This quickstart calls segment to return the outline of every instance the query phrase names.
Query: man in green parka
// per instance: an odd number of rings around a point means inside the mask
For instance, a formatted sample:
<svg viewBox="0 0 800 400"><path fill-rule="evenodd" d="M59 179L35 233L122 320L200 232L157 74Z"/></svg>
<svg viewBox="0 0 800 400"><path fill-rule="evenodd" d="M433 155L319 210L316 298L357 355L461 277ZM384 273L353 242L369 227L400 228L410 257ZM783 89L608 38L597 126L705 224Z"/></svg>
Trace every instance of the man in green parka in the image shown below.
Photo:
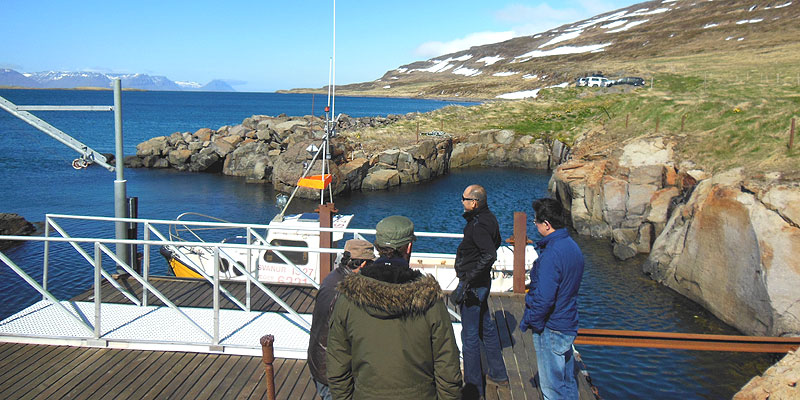
<svg viewBox="0 0 800 400"><path fill-rule="evenodd" d="M457 344L439 284L434 278L409 268L408 262L415 237L411 220L402 216L390 216L377 223L375 246L381 256L370 266L364 267L360 273L346 277L338 286L339 296L330 319L327 353L327 375L330 391L334 399L460 399L462 381Z"/></svg>

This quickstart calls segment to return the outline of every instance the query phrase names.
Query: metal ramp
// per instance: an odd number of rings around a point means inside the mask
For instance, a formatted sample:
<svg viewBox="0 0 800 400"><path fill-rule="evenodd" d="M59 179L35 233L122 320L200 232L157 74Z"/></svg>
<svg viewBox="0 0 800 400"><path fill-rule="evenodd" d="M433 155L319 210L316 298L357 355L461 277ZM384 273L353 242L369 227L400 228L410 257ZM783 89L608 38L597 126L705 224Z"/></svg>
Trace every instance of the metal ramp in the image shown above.
<svg viewBox="0 0 800 400"><path fill-rule="evenodd" d="M202 332L168 307L143 306L107 303L101 304L101 312L104 316L101 323L102 341L98 342L79 324L73 320L64 318L63 313L48 300L42 300L0 322L0 341L57 345L64 345L166 351L183 351L260 356L262 351L258 339L267 333L273 333L275 338L274 347L275 356L279 358L306 359L309 334L298 319L289 313L247 311L226 309L220 310L220 338L219 347L210 346ZM212 330L213 308L181 307L181 310L208 330ZM62 301L62 305L82 319L88 321L94 320L95 303ZM453 327L459 349L461 348L461 323L454 323ZM299 314L308 321L312 320L310 314Z"/></svg>
<svg viewBox="0 0 800 400"><path fill-rule="evenodd" d="M289 313L244 311L224 309L220 310L220 347L212 348L201 331L169 307L143 306L107 303L101 305L102 320L101 327L102 339L99 343L75 320L64 318L63 312L47 300L42 300L0 322L0 341L46 344L54 344L167 351L188 351L260 356L262 351L258 339L266 333L275 333L274 351L277 358L305 359L309 337L308 331L301 326L302 322ZM212 330L213 308L180 307L182 311L208 331ZM62 305L85 321L95 321L95 303L62 301ZM311 314L300 314L310 322Z"/></svg>

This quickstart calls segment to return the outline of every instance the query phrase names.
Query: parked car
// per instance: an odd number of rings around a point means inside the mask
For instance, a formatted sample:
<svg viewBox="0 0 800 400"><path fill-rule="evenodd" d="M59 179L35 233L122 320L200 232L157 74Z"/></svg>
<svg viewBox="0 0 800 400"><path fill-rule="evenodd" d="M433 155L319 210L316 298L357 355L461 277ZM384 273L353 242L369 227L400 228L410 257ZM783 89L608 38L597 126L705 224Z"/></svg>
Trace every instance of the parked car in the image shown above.
<svg viewBox="0 0 800 400"><path fill-rule="evenodd" d="M643 78L637 77L626 77L615 80L612 84L613 85L620 85L622 84L636 86L644 86L645 82Z"/></svg>
<svg viewBox="0 0 800 400"><path fill-rule="evenodd" d="M588 80L588 78L586 77L581 77L576 80L576 87L582 87L587 86Z"/></svg>
<svg viewBox="0 0 800 400"><path fill-rule="evenodd" d="M587 86L590 87L604 87L608 86L609 82L608 78L602 77L593 76L587 78Z"/></svg>

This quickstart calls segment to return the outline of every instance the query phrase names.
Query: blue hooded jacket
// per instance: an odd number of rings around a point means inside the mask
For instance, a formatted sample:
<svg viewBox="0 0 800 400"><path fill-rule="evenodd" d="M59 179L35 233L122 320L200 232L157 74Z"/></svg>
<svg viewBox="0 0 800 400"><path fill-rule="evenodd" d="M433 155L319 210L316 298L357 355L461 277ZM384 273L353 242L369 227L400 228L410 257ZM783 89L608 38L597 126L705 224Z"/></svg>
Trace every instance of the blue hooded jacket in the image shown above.
<svg viewBox="0 0 800 400"><path fill-rule="evenodd" d="M577 335L578 323L578 316L577 297L584 269L584 260L580 249L573 239L568 235L566 227L555 231L536 243L540 253L531 270L531 287L525 298L526 305L520 328L524 332L529 328L538 333L543 331L544 327L566 334Z"/></svg>

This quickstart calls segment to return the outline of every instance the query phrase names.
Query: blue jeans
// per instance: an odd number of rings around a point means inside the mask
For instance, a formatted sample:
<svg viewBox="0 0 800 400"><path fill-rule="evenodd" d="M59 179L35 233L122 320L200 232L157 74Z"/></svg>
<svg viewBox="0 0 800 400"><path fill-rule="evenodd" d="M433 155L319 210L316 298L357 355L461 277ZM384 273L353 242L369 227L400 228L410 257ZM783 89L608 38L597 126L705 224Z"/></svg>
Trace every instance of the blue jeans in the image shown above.
<svg viewBox="0 0 800 400"><path fill-rule="evenodd" d="M540 333L533 333L533 341L536 353L540 385L544 399L578 399L578 389L575 377L575 367L572 346L576 337L546 328Z"/></svg>
<svg viewBox="0 0 800 400"><path fill-rule="evenodd" d="M329 387L326 385L322 384L318 382L312 378L315 384L317 393L319 397L323 400L332 400L332 395L330 394Z"/></svg>
<svg viewBox="0 0 800 400"><path fill-rule="evenodd" d="M489 293L489 287L469 288L461 307L461 314L462 330L461 334L465 385L464 391L466 399L469 393L476 393L480 396L484 396L483 376L481 365L481 344L484 348L488 365L488 376L496 381L508 381L508 376L503 358L496 326L489 315L487 300Z"/></svg>

